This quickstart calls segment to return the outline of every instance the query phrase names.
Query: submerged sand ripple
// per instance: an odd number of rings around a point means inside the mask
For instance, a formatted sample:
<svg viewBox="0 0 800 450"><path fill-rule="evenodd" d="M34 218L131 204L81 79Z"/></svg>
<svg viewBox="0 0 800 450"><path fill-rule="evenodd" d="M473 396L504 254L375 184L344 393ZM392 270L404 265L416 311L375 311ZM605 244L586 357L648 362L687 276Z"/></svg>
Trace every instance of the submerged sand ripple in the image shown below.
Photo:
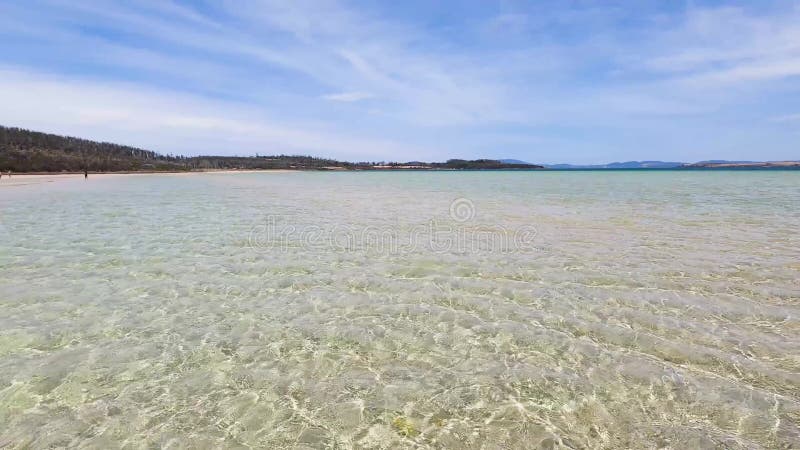
<svg viewBox="0 0 800 450"><path fill-rule="evenodd" d="M636 173L392 173L212 174L194 177L137 176L23 187L0 191L0 447L113 447L475 448L784 448L800 442L800 263L800 178L793 172ZM471 200L476 214L466 226L512 229L533 225L537 233L532 245L513 251L435 251L423 248L400 254L368 246L348 251L309 244L293 237L278 249L252 233L269 217L295 229L387 227L404 231L434 219L447 223L449 204L458 197Z"/></svg>

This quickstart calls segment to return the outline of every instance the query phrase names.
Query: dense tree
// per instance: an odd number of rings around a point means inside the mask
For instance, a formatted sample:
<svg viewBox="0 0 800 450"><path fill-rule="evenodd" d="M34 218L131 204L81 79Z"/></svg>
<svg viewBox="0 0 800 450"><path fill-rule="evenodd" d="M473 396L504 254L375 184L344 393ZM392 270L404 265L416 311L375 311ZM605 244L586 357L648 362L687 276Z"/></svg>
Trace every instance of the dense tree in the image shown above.
<svg viewBox="0 0 800 450"><path fill-rule="evenodd" d="M98 142L72 137L67 137L15 128L0 127L0 169L18 172L79 172L87 168L92 171L185 170L188 170L180 158L164 156L152 151L105 142Z"/></svg>

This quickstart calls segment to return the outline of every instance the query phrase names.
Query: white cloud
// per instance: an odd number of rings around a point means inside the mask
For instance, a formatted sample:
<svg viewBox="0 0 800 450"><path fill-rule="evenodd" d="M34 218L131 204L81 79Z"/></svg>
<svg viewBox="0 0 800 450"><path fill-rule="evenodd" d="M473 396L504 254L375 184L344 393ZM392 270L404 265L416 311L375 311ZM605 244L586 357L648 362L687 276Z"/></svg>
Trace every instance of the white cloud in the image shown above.
<svg viewBox="0 0 800 450"><path fill-rule="evenodd" d="M341 102L356 102L368 99L373 98L373 95L365 92L353 91L348 92L344 92L332 94L324 95L322 98L326 100Z"/></svg>
<svg viewBox="0 0 800 450"><path fill-rule="evenodd" d="M0 68L0 106L0 123L7 125L122 143L165 152L192 154L215 152L221 154L283 153L310 153L353 159L409 154L419 155L432 151L385 139L346 135L315 124L287 123L272 118L263 111L246 105L169 92L126 83L105 83L49 76L23 71Z"/></svg>
<svg viewBox="0 0 800 450"><path fill-rule="evenodd" d="M689 8L678 26L655 34L654 38L656 54L645 59L644 66L650 69L679 77L683 81L694 84L699 88L723 84L727 85L774 80L800 75L800 8L756 13L743 8L731 7L709 8Z"/></svg>

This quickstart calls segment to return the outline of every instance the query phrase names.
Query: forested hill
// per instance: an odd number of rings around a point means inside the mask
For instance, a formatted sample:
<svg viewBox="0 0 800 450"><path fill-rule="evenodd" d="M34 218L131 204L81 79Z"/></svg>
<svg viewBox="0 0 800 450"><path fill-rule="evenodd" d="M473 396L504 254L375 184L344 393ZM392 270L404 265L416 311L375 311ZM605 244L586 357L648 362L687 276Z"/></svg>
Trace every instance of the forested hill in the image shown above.
<svg viewBox="0 0 800 450"><path fill-rule="evenodd" d="M133 171L180 171L222 169L299 169L350 168L355 164L305 156L289 156L285 155L249 157L209 156L197 156L191 157L164 155L148 150L110 143L44 133L18 128L0 126L0 170L16 172L81 172L85 169L94 172Z"/></svg>
<svg viewBox="0 0 800 450"><path fill-rule="evenodd" d="M451 170L536 169L542 167L528 164L509 164L494 160L483 159L470 161L453 159L443 163L388 163L366 162L352 163L308 156L287 155L242 157L234 156L180 156L164 155L151 151L128 146L32 131L24 129L0 126L0 170L16 172L80 172L87 170L94 172L135 171L180 171L226 169L284 169L307 170L382 170L386 169L409 170L428 170L432 169Z"/></svg>
<svg viewBox="0 0 800 450"><path fill-rule="evenodd" d="M93 171L181 170L186 170L185 158L164 156L155 152L127 146L104 142L97 142L79 138L62 136L27 130L0 126L0 169L18 172L77 172L86 169Z"/></svg>

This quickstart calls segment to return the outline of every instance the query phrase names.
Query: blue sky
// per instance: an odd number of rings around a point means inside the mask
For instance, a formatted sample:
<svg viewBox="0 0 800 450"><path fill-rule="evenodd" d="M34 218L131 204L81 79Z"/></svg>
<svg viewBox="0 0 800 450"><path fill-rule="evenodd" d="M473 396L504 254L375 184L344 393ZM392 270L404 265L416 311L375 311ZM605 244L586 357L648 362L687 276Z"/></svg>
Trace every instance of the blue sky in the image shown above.
<svg viewBox="0 0 800 450"><path fill-rule="evenodd" d="M425 1L387 2L231 0L202 1L9 0L0 3L0 124L129 144L168 153L205 154L304 153L350 160L442 160L452 157L516 158L534 162L598 163L623 160L800 159L800 1L723 2L719 1Z"/></svg>

